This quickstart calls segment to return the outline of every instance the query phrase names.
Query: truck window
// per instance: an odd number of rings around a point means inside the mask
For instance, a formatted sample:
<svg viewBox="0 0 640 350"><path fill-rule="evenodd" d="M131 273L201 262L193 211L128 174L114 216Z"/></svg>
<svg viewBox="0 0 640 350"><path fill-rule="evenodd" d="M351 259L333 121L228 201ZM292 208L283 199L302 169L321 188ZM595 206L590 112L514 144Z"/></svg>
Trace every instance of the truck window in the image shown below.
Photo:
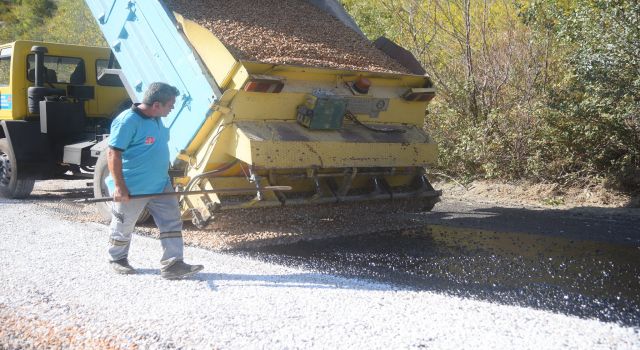
<svg viewBox="0 0 640 350"><path fill-rule="evenodd" d="M81 58L69 57L54 56L44 55L44 65L46 70L45 77L45 82L50 83L62 83L83 84L86 80L86 76L84 68L84 62ZM31 54L27 56L27 79L32 82L35 82L35 56Z"/></svg>
<svg viewBox="0 0 640 350"><path fill-rule="evenodd" d="M0 86L8 86L10 82L10 67L11 57L9 56L3 56L5 57L0 57Z"/></svg>
<svg viewBox="0 0 640 350"><path fill-rule="evenodd" d="M109 67L109 59L97 59L96 62L96 71L97 83L98 85L107 86L123 87L123 83L118 76L112 74L108 74L102 75L105 69L110 68L117 69L121 69L117 61L115 61L114 67Z"/></svg>
<svg viewBox="0 0 640 350"><path fill-rule="evenodd" d="M0 86L8 86L10 83L10 68L12 52L12 47L7 47L9 48L4 48L0 49Z"/></svg>

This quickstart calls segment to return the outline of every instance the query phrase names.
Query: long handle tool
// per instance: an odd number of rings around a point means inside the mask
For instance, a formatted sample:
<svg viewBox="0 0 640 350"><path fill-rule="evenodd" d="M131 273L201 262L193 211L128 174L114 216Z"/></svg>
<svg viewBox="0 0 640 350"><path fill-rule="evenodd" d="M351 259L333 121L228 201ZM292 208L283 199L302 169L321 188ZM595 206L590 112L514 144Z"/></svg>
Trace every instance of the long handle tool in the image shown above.
<svg viewBox="0 0 640 350"><path fill-rule="evenodd" d="M290 186L266 186L258 188L235 188L212 190L187 191L179 192L168 192L148 194L134 195L129 196L131 199L156 197L165 196L181 196L201 194L211 194L209 193L226 194L241 193L261 191L288 191L293 188ZM113 201L113 197L103 197L99 198L86 198L78 200L74 200L75 203L93 203Z"/></svg>

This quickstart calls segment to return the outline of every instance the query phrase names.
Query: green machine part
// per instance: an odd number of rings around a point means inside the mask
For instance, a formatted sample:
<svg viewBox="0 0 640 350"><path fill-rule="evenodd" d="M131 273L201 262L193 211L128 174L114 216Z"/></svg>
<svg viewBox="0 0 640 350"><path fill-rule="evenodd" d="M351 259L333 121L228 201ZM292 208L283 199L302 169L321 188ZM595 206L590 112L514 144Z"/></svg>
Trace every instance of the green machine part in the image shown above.
<svg viewBox="0 0 640 350"><path fill-rule="evenodd" d="M347 102L345 99L337 97L320 97L313 95L308 95L305 104L298 107L297 120L300 124L310 129L319 130L335 130L341 128L346 110Z"/></svg>

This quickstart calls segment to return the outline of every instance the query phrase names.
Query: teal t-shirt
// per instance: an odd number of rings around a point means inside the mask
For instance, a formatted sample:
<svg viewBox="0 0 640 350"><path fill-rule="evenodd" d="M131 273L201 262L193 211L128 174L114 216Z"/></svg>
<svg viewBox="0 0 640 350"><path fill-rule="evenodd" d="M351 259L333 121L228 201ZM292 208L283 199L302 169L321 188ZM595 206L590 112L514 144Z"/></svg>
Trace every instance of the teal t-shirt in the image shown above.
<svg viewBox="0 0 640 350"><path fill-rule="evenodd" d="M122 169L124 180L131 195L161 193L169 182L168 170L170 165L168 142L169 138L169 129L165 127L160 118L146 117L136 106L123 112L113 120L108 142L109 147L122 152ZM106 179L106 184L112 194L116 186L110 174Z"/></svg>

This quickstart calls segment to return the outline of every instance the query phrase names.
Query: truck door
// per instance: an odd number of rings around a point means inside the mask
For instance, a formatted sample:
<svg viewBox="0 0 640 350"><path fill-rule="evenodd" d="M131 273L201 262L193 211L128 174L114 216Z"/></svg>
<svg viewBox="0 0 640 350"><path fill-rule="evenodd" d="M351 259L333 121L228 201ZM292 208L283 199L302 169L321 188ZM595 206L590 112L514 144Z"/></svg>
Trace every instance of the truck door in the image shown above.
<svg viewBox="0 0 640 350"><path fill-rule="evenodd" d="M0 49L0 120L5 120L12 119L12 110L13 98L10 83L12 48L10 47Z"/></svg>

